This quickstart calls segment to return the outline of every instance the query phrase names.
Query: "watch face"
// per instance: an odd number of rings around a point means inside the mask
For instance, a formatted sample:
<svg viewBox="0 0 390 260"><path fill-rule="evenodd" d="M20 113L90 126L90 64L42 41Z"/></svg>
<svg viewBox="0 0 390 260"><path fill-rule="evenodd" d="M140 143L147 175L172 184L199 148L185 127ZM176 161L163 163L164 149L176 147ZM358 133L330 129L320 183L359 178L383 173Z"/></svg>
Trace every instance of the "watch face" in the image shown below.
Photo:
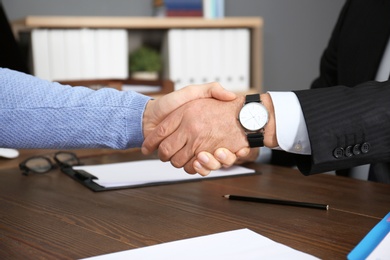
<svg viewBox="0 0 390 260"><path fill-rule="evenodd" d="M256 102L250 102L252 103L245 104L241 110L239 114L239 120L242 126L246 129L250 131L257 131L261 129L265 126L268 121L268 112L265 107L261 104Z"/></svg>

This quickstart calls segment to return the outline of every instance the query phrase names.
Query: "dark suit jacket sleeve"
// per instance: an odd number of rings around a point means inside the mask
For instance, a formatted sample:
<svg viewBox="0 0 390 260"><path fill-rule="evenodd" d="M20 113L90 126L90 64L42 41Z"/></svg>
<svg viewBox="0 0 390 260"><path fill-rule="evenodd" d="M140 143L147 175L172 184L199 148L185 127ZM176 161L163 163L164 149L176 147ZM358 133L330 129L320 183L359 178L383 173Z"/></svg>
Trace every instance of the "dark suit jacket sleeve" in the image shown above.
<svg viewBox="0 0 390 260"><path fill-rule="evenodd" d="M341 86L308 90L295 91L301 105L307 126L312 152L312 156L296 156L298 167L303 174L310 174L352 167L358 165L377 162L390 161L390 81L380 83L372 81L364 83L352 88ZM340 148L343 153L339 154Z"/></svg>
<svg viewBox="0 0 390 260"><path fill-rule="evenodd" d="M390 1L352 0L348 0L342 9L327 46L321 57L319 77L312 83L311 88L318 88L331 87L341 85L352 87L367 81L374 80L390 35L390 21L389 17L390 11Z"/></svg>

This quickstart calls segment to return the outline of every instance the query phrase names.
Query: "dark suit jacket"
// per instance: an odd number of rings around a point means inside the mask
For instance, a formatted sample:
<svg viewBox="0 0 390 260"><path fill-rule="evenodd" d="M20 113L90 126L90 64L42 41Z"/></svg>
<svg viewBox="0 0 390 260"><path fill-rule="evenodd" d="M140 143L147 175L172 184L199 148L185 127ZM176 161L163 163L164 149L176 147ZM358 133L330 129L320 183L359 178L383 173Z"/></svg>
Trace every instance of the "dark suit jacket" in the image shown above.
<svg viewBox="0 0 390 260"><path fill-rule="evenodd" d="M385 48L390 36L390 0L348 0L342 10L328 45L321 58L320 75L312 84L312 90L295 91L301 104L307 125L312 148L312 156L296 156L299 168L303 173L308 174L346 168L367 163L384 162L390 162L390 82L380 83L374 81ZM389 170L381 166L379 171L384 172L388 178L390 175Z"/></svg>
<svg viewBox="0 0 390 260"><path fill-rule="evenodd" d="M1 38L0 45L0 67L8 68L19 71L23 72L28 73L29 71L26 60L20 49L20 47L17 42L13 34L12 29L9 22L3 7L1 0L0 1L0 40Z"/></svg>

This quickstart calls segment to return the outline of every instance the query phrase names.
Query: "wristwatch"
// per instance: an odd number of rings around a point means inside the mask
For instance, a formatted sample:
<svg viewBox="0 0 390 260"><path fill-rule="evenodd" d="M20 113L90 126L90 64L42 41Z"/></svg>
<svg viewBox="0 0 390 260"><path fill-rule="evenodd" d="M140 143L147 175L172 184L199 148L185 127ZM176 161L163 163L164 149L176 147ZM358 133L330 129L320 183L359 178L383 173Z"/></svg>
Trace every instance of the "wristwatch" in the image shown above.
<svg viewBox="0 0 390 260"><path fill-rule="evenodd" d="M255 94L251 95L246 95L245 102L239 113L238 119L240 123L244 129L247 136L247 139L250 147L260 147L264 146L264 128L267 123L269 119L269 114L265 106L261 102L259 94Z"/></svg>

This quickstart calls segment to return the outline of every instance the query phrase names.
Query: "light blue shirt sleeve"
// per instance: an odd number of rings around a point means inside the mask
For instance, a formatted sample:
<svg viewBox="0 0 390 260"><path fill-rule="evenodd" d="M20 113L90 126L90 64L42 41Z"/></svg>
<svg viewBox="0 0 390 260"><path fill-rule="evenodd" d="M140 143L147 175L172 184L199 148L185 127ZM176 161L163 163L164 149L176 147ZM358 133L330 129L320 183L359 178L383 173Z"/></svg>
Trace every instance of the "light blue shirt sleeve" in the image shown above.
<svg viewBox="0 0 390 260"><path fill-rule="evenodd" d="M104 88L96 91L85 87L73 87L47 81L22 73L6 69L0 68L0 147L7 148L37 148L60 149L95 148L103 148L124 149L141 146L143 141L142 120L146 104L150 98L132 91L120 91L108 88Z"/></svg>

